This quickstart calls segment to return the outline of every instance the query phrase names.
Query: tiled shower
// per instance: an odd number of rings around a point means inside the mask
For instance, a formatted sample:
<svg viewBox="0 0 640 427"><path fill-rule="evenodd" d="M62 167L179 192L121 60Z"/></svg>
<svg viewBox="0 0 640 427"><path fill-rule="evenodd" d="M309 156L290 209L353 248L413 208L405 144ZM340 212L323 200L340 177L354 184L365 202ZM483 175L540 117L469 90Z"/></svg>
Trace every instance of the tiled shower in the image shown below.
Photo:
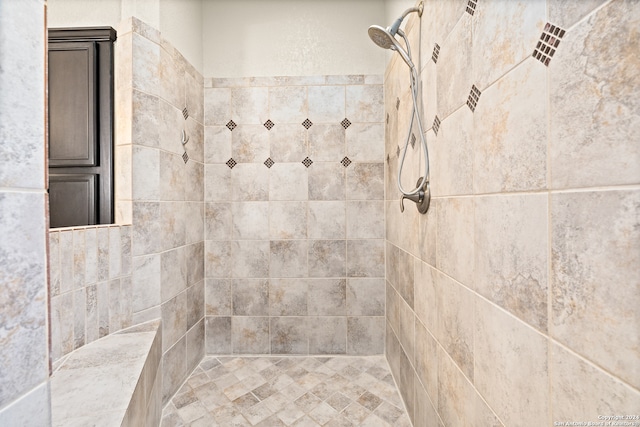
<svg viewBox="0 0 640 427"><path fill-rule="evenodd" d="M61 230L49 234L49 279L46 283L44 223L40 216L19 218L6 212L37 211L45 198L43 180L19 180L42 172L37 153L45 131L34 126L34 142L11 167L0 170L0 226L12 239L3 239L1 270L12 283L10 299L0 293L2 306L20 306L20 316L0 317L0 324L28 334L0 335L2 363L0 401L0 423L18 414L37 414L47 426L47 319L51 318L51 358L54 363L74 349L127 326L160 317L163 322L163 399L167 403L206 355L285 355L360 356L384 354L414 426L537 426L569 421L598 421L604 415L633 415L640 406L638 287L639 127L638 64L640 9L635 1L459 1L427 1L421 21L414 16L405 23L421 72L423 115L430 152L432 204L427 215L419 215L411 204L401 215L395 178L410 114L409 71L397 56L377 75L212 78L202 75L157 30L133 17L118 29L116 93L117 225ZM420 175L419 146L412 146L402 183L411 187ZM17 134L2 110L0 153L18 156L7 136ZM44 48L40 42L25 47L39 77L36 58ZM14 109L11 122L30 116ZM51 317L45 307L45 289L49 289ZM191 137L183 149L180 129ZM26 238L25 251L11 243Z"/></svg>

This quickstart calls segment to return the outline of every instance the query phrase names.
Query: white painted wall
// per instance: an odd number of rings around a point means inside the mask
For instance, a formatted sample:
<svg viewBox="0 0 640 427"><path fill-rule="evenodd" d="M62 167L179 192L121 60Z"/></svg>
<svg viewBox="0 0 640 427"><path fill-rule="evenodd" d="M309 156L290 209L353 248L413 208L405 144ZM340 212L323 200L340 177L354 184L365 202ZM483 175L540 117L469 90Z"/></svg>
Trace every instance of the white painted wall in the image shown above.
<svg viewBox="0 0 640 427"><path fill-rule="evenodd" d="M50 28L63 27L110 26L117 29L122 19L134 16L160 31L165 39L180 51L184 56L198 71L202 72L203 55L202 44L202 5L204 0L48 0L48 24Z"/></svg>
<svg viewBox="0 0 640 427"><path fill-rule="evenodd" d="M367 27L372 24L385 22L385 0L203 0L203 76L211 77L286 76L353 74L383 74L385 65L385 52L374 45L367 36Z"/></svg>

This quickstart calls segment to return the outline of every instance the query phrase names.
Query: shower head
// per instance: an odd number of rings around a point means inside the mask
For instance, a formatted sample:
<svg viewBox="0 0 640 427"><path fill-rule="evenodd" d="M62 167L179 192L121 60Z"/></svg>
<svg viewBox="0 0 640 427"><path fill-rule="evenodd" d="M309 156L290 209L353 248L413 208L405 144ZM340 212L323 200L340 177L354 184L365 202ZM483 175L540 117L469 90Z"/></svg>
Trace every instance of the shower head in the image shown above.
<svg viewBox="0 0 640 427"><path fill-rule="evenodd" d="M393 49L396 43L397 43L394 38L388 30L378 25L373 25L369 27L368 32L369 36L374 43L380 47L384 49Z"/></svg>

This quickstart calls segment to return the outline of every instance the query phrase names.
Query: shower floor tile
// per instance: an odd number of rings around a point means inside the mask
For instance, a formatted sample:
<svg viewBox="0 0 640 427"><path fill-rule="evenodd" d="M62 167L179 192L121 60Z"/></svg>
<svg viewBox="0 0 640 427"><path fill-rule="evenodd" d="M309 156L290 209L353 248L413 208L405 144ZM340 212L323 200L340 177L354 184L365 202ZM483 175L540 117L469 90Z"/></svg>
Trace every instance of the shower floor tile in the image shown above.
<svg viewBox="0 0 640 427"><path fill-rule="evenodd" d="M384 356L286 357L226 357L206 357L200 364L163 411L162 427L199 426L249 427L308 426L348 426L411 427L410 421L395 385Z"/></svg>

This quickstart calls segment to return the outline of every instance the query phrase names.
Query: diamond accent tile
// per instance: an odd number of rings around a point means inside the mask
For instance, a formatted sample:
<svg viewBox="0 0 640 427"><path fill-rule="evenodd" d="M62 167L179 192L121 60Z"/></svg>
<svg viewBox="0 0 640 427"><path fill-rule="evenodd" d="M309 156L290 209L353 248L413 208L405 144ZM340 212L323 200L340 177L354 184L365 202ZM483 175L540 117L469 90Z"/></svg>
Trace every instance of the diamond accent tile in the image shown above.
<svg viewBox="0 0 640 427"><path fill-rule="evenodd" d="M390 123L389 122L389 116L390 118L389 113L387 113L386 116L386 124Z"/></svg>
<svg viewBox="0 0 640 427"><path fill-rule="evenodd" d="M351 123L346 117L341 123L341 124L344 129L347 129L351 124Z"/></svg>
<svg viewBox="0 0 640 427"><path fill-rule="evenodd" d="M397 146L396 153L397 157L399 157L401 150L399 146Z"/></svg>
<svg viewBox="0 0 640 427"><path fill-rule="evenodd" d="M313 161L308 157L306 157L302 162L303 165L308 168L309 167L310 167L312 163L313 165Z"/></svg>
<svg viewBox="0 0 640 427"><path fill-rule="evenodd" d="M416 139L416 138L415 134L412 133L410 141L411 146L415 149Z"/></svg>
<svg viewBox="0 0 640 427"><path fill-rule="evenodd" d="M477 4L477 0L469 0L466 8L466 12L473 16L474 15Z"/></svg>
<svg viewBox="0 0 640 427"><path fill-rule="evenodd" d="M264 125L267 130L271 130L275 125L269 118L264 124Z"/></svg>
<svg viewBox="0 0 640 427"><path fill-rule="evenodd" d="M270 157L266 159L264 163L267 168L271 168L275 163Z"/></svg>
<svg viewBox="0 0 640 427"><path fill-rule="evenodd" d="M400 105L400 101L399 97L397 97L396 104L396 109L398 110Z"/></svg>
<svg viewBox="0 0 640 427"><path fill-rule="evenodd" d="M341 161L341 163L344 167L348 167L352 162L349 158L345 156Z"/></svg>
<svg viewBox="0 0 640 427"><path fill-rule="evenodd" d="M309 129L313 124L308 118L304 120L302 124L306 129Z"/></svg>
<svg viewBox="0 0 640 427"><path fill-rule="evenodd" d="M189 157L187 152L185 151L182 156L182 158L185 164L189 161Z"/></svg>
<svg viewBox="0 0 640 427"><path fill-rule="evenodd" d="M435 134L437 135L439 130L440 122L441 124L440 120L436 114L433 124L433 129Z"/></svg>
<svg viewBox="0 0 640 427"><path fill-rule="evenodd" d="M236 123L232 120L230 120L226 125L227 128L231 131L232 131L237 127Z"/></svg>
<svg viewBox="0 0 640 427"><path fill-rule="evenodd" d="M535 58L546 66L548 66L559 45L561 40L566 32L564 29L546 22L542 35L536 46L532 55Z"/></svg>
<svg viewBox="0 0 640 427"><path fill-rule="evenodd" d="M226 163L227 166L231 169L237 165L237 162L232 158L230 158Z"/></svg>
<svg viewBox="0 0 640 427"><path fill-rule="evenodd" d="M183 116L186 121L189 116L189 113L187 107L185 107L182 111Z"/></svg>
<svg viewBox="0 0 640 427"><path fill-rule="evenodd" d="M434 46L434 49L432 54L432 58L433 62L437 64L437 62L440 50L440 46L436 43Z"/></svg>
<svg viewBox="0 0 640 427"><path fill-rule="evenodd" d="M474 112L481 94L480 90L474 85L473 84L467 101L468 108L469 107L470 108L472 112Z"/></svg>

